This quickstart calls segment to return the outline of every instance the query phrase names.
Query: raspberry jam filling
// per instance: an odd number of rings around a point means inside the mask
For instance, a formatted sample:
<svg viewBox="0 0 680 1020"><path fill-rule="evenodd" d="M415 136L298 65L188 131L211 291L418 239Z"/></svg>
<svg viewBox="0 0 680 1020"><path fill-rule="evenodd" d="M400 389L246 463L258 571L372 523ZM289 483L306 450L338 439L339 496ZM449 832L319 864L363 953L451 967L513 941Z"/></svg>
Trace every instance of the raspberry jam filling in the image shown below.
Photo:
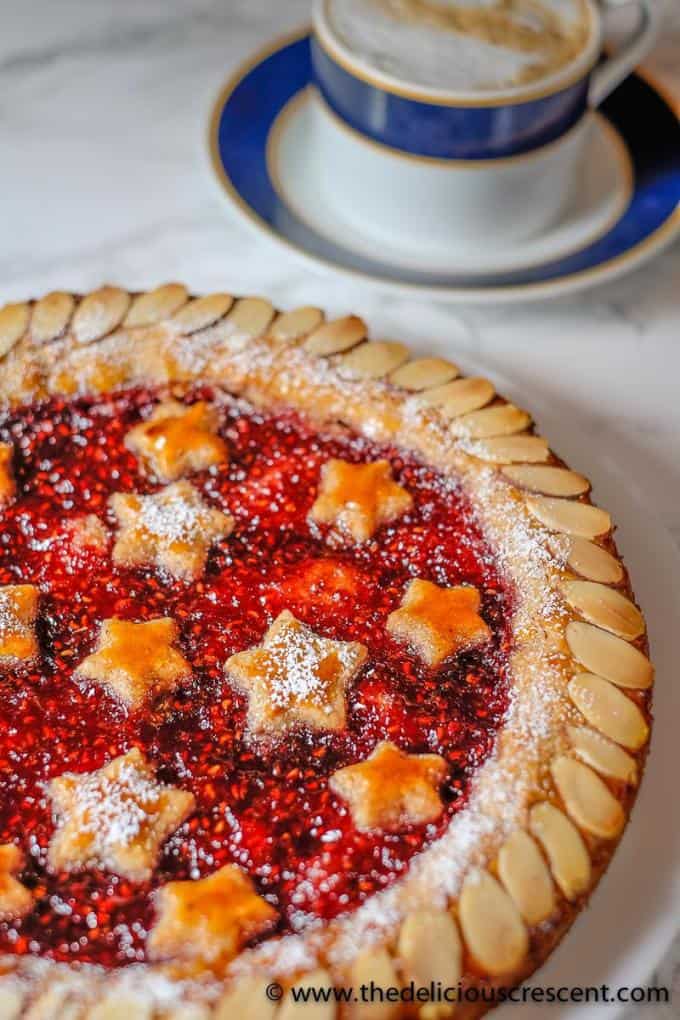
<svg viewBox="0 0 680 1020"><path fill-rule="evenodd" d="M184 399L218 400L231 463L191 476L207 503L234 515L234 533L213 545L204 576L196 581L177 580L153 570L115 567L110 546L100 551L75 543L69 521L95 513L114 532L115 520L106 504L111 493L157 491L123 441L126 434L164 393L140 389L94 399L52 400L0 418L0 440L14 444L18 500L0 513L0 584L34 583L41 588L40 664L0 674L0 843L15 842L26 852L26 864L19 877L36 895L34 909L20 922L0 922L0 951L117 965L145 959L145 938L154 918L153 891L169 880L200 878L231 862L243 867L280 916L277 933L293 932L351 910L404 874L412 857L438 837L466 802L471 777L490 753L506 706L512 598L462 491L414 458L345 433L319 432L295 414L262 414L215 391L195 390ZM193 792L198 810L164 844L152 881L137 884L103 871L51 874L46 864L47 848L55 827L45 783L67 771L90 772L136 745L145 753L161 781ZM325 637L364 643L369 658L348 691L346 729L333 733L299 731L272 745L253 743L246 730L247 699L225 680L224 663L230 655L259 643L271 620L286 608ZM446 807L438 822L397 833L358 832L344 803L328 787L329 774L362 760L385 738L409 752L434 752L446 758L450 772L441 792ZM115 615L134 621L170 616L179 624L179 646L193 668L192 678L147 708L128 712L100 686L72 677L73 669L93 650L101 621ZM432 670L386 632L385 622L414 576L444 585L471 584L482 594L481 612L492 633L491 641ZM357 463L387 457L396 480L414 497L411 510L358 547L335 540L326 527L307 523L322 465L332 456Z"/></svg>

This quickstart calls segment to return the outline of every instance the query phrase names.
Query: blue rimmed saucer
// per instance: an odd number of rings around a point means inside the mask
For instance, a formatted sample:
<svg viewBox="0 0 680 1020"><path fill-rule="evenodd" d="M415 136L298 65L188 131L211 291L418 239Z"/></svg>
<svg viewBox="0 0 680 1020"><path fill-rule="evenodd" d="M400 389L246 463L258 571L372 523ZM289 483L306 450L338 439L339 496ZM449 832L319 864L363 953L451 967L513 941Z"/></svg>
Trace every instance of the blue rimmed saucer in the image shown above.
<svg viewBox="0 0 680 1020"><path fill-rule="evenodd" d="M255 228L316 269L335 271L380 287L453 301L485 303L540 299L569 293L615 278L653 256L680 233L680 123L672 102L647 76L631 75L604 103L596 122L581 200L552 232L518 250L488 254L488 262L480 261L478 253L460 252L437 262L408 259L408 253L390 252L390 261L375 255L380 247L346 229L341 219L315 192L315 167L305 158L305 118L312 100L309 30L305 30L275 42L240 67L223 88L214 109L210 137L213 166L231 202ZM631 185L627 152L634 171Z"/></svg>

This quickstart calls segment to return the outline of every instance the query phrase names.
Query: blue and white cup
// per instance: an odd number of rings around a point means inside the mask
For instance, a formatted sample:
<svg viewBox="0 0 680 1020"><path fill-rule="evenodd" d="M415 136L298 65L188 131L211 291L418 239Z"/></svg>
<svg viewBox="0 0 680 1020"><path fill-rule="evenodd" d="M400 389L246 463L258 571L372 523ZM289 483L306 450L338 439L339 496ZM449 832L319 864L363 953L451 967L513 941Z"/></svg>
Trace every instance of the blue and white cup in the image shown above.
<svg viewBox="0 0 680 1020"><path fill-rule="evenodd" d="M316 0L312 49L314 80L318 90L312 143L323 156L326 189L345 217L387 244L399 229L418 243L446 244L506 247L538 235L558 220L573 194L591 127L588 111L597 107L646 55L656 38L660 13L658 0L637 0L641 22L632 36L615 55L602 59L603 12L621 3L585 1L586 28L583 44L576 56L554 73L534 81L497 90L455 91L419 86L375 67L344 44L330 20L327 0Z"/></svg>

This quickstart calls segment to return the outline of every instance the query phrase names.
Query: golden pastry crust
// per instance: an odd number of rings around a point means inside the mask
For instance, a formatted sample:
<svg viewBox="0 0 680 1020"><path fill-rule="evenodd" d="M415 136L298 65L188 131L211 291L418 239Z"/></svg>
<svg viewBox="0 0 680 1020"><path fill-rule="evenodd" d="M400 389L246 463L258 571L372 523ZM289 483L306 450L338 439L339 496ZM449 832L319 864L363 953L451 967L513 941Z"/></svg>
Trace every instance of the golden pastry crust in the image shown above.
<svg viewBox="0 0 680 1020"><path fill-rule="evenodd" d="M73 546L78 549L103 554L107 549L110 536L108 530L102 521L95 514L88 514L71 520L67 525L66 531Z"/></svg>
<svg viewBox="0 0 680 1020"><path fill-rule="evenodd" d="M367 648L358 642L335 641L319 636L311 628L297 620L290 611L284 610L270 625L259 646L231 655L225 666L227 675L236 688L245 693L249 698L248 727L252 736L274 736L304 723L309 729L326 730L342 729L346 720L346 690L367 657Z"/></svg>
<svg viewBox="0 0 680 1020"><path fill-rule="evenodd" d="M277 313L263 298L234 299L225 293L189 300L186 289L174 283L134 298L118 288L102 288L87 297L16 304L0 315L0 404L17 405L53 394L95 393L144 382L181 386L205 380L263 407L293 406L320 426L344 428L408 449L463 485L501 566L520 595L512 620L511 704L493 756L477 771L467 806L400 881L349 916L336 918L322 930L268 941L242 953L219 976L195 974L192 982L163 962L116 974L6 957L0 960L0 1003L41 1003L46 995L61 996L60 1005L40 1016L64 1016L64 1004L78 1002L79 1018L94 1016L102 1001L125 1003L129 1015L160 1016L167 1007L167 982L173 982L172 1006L219 1018L235 1003L262 993L262 975L281 981L348 984L367 974L402 981L511 985L532 974L566 932L609 863L630 812L644 763L650 723L648 690L653 680L643 620L613 540L611 517L590 502L588 481L567 468L534 431L529 413L502 400L486 380L461 380L458 367L441 359L406 359L367 339L367 326L355 315L327 322L317 308ZM464 1018L482 1015L486 1005L464 1005L455 1014Z"/></svg>
<svg viewBox="0 0 680 1020"><path fill-rule="evenodd" d="M429 581L416 578L407 587L399 607L390 614L387 620L387 630L393 637L412 646L427 665L437 667L448 657L489 641L492 632L479 614L481 599L479 593L474 587L466 586L443 588Z"/></svg>
<svg viewBox="0 0 680 1020"><path fill-rule="evenodd" d="M256 892L250 878L236 866L226 865L204 879L169 882L158 890L156 897L157 916L149 937L149 955L154 960L173 959L188 960L211 964L227 962L236 956L245 942L273 926L277 918L277 911Z"/></svg>
<svg viewBox="0 0 680 1020"><path fill-rule="evenodd" d="M179 578L196 579L203 573L211 545L216 541L229 535L233 529L233 519L228 515L206 504L190 482L183 480L168 485L153 495L142 495L131 493L115 493L109 501L119 525L112 553L114 562L129 566L153 566Z"/></svg>
<svg viewBox="0 0 680 1020"><path fill-rule="evenodd" d="M439 795L439 790L448 773L447 763L441 756L434 754L406 754L389 741L381 741L365 760L345 767L332 774L329 781L329 787L347 803L353 820L359 830L399 831L409 826L433 822L441 815L444 806Z"/></svg>
<svg viewBox="0 0 680 1020"><path fill-rule="evenodd" d="M39 645L36 630L36 623L40 593L36 586L27 584L0 586L0 671L14 666L18 663L30 663L39 656Z"/></svg>
<svg viewBox="0 0 680 1020"><path fill-rule="evenodd" d="M56 871L78 871L94 864L133 881L144 881L150 877L163 843L182 823L194 809L195 801L192 793L159 783L142 753L136 747L93 772L80 774L65 773L49 782L48 793L53 805L57 826L50 842L48 856L50 867Z"/></svg>
<svg viewBox="0 0 680 1020"><path fill-rule="evenodd" d="M16 492L16 484L12 465L13 449L10 444L0 442L0 509L5 506L9 505L14 499Z"/></svg>
<svg viewBox="0 0 680 1020"><path fill-rule="evenodd" d="M113 618L103 621L95 650L78 665L74 675L104 686L128 708L135 709L163 693L173 690L177 684L191 676L191 666L174 645L179 637L176 622L168 617L138 622Z"/></svg>
<svg viewBox="0 0 680 1020"><path fill-rule="evenodd" d="M310 511L310 520L319 523L332 525L352 542L359 543L368 541L382 525L392 522L410 509L413 500L407 491L393 480L389 463L385 460L364 464L353 464L337 459L332 459L323 465L317 498Z"/></svg>
<svg viewBox="0 0 680 1020"><path fill-rule="evenodd" d="M21 850L13 844L1 844L0 849L0 921L19 918L30 910L33 904L33 894L15 876L23 868L24 856Z"/></svg>
<svg viewBox="0 0 680 1020"><path fill-rule="evenodd" d="M150 470L162 482L172 482L188 475L228 461L228 449L223 439L216 434L219 423L219 416L216 410L203 401L199 401L188 407L176 401L166 400L157 406L149 419L133 427L126 437L126 445Z"/></svg>

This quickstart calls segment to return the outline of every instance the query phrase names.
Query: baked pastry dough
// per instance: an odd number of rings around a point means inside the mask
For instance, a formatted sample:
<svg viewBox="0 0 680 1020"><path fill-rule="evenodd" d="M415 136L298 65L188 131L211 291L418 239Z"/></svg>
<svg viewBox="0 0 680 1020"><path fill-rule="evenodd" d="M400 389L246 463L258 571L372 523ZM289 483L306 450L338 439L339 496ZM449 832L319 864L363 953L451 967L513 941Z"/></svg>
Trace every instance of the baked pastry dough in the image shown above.
<svg viewBox="0 0 680 1020"><path fill-rule="evenodd" d="M0 521L0 678L4 708L0 734L0 1017L290 1017L289 1003L267 1005L264 985L438 982L451 987L519 983L545 959L585 904L616 848L640 783L650 729L652 672L644 622L613 539L612 518L591 502L588 479L566 467L535 429L528 412L505 401L487 380L462 376L459 366L442 358L409 358L402 345L372 341L358 315L329 321L313 307L279 313L264 298L190 297L184 285L169 284L140 295L107 286L82 297L59 291L0 313ZM420 1016L447 1015L447 1006L428 1004ZM465 1005L456 1015L475 1017L486 1007ZM332 999L313 1015L336 1017Z"/></svg>

